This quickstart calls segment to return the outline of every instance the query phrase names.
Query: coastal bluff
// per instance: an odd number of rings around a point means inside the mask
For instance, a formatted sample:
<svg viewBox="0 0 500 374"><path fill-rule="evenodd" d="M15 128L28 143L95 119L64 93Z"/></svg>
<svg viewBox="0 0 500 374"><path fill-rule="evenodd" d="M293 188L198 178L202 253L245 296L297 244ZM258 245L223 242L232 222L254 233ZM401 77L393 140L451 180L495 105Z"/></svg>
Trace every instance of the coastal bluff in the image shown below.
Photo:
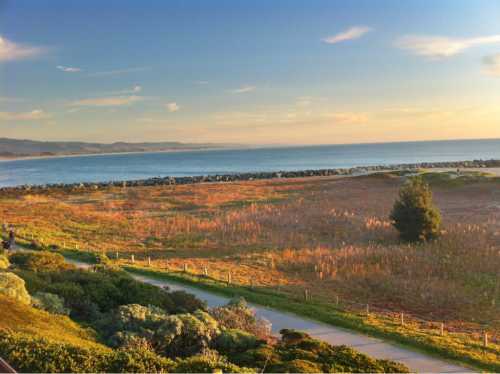
<svg viewBox="0 0 500 374"><path fill-rule="evenodd" d="M419 169L450 168L455 168L459 169L468 168L500 168L500 160L495 160L482 160L447 162L430 162L410 164L403 164L379 166L369 166L350 168L324 169L316 170L294 171L265 172L234 174L221 174L202 176L168 177L170 176L136 180L97 182L63 183L38 185L23 185L4 187L0 188L0 191L55 189L90 188L133 187L171 185L178 185L198 183L205 183L228 182L291 178L303 178L336 175L350 175L357 172L370 172L396 170Z"/></svg>

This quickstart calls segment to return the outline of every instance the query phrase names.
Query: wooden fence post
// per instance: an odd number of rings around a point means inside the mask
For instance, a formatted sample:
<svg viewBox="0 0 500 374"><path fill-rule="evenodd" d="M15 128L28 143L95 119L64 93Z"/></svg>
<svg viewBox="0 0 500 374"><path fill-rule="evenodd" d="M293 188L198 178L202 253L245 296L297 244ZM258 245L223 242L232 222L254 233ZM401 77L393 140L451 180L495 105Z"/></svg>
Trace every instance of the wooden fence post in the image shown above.
<svg viewBox="0 0 500 374"><path fill-rule="evenodd" d="M335 296L335 308L338 308L338 296Z"/></svg>
<svg viewBox="0 0 500 374"><path fill-rule="evenodd" d="M148 267L152 266L151 265L150 257L148 257Z"/></svg>
<svg viewBox="0 0 500 374"><path fill-rule="evenodd" d="M369 304L366 304L366 317L369 317Z"/></svg>
<svg viewBox="0 0 500 374"><path fill-rule="evenodd" d="M78 249L78 245L75 244L75 251L79 250Z"/></svg>
<svg viewBox="0 0 500 374"><path fill-rule="evenodd" d="M308 290L304 289L304 297L305 301L308 301L308 296L307 291Z"/></svg>
<svg viewBox="0 0 500 374"><path fill-rule="evenodd" d="M88 253L90 253L90 245L88 248Z"/></svg>
<svg viewBox="0 0 500 374"><path fill-rule="evenodd" d="M169 269L169 261L167 258L166 263L166 269Z"/></svg>
<svg viewBox="0 0 500 374"><path fill-rule="evenodd" d="M41 237L41 243L43 243L43 237Z"/></svg>
<svg viewBox="0 0 500 374"><path fill-rule="evenodd" d="M250 282L250 289L253 290L253 280L251 277Z"/></svg>
<svg viewBox="0 0 500 374"><path fill-rule="evenodd" d="M33 241L33 233L31 233L31 238Z"/></svg>
<svg viewBox="0 0 500 374"><path fill-rule="evenodd" d="M486 332L484 332L483 337L483 344L484 348L487 348L488 346L488 337Z"/></svg>
<svg viewBox="0 0 500 374"><path fill-rule="evenodd" d="M65 249L65 242L63 242L63 249Z"/></svg>
<svg viewBox="0 0 500 374"><path fill-rule="evenodd" d="M402 327L404 324L404 313L401 313L400 316L400 323Z"/></svg>
<svg viewBox="0 0 500 374"><path fill-rule="evenodd" d="M184 262L184 272L187 272L188 267L186 262L185 264Z"/></svg>
<svg viewBox="0 0 500 374"><path fill-rule="evenodd" d="M443 323L440 323L439 326L439 334L442 338L443 334Z"/></svg>
<svg viewBox="0 0 500 374"><path fill-rule="evenodd" d="M116 252L116 259L119 259L119 254L120 253Z"/></svg>
<svg viewBox="0 0 500 374"><path fill-rule="evenodd" d="M231 273L228 273L228 284L231 284Z"/></svg>
<svg viewBox="0 0 500 374"><path fill-rule="evenodd" d="M204 267L204 272L206 278L208 276L208 272L206 267Z"/></svg>
<svg viewBox="0 0 500 374"><path fill-rule="evenodd" d="M131 259L133 265L134 263L134 255L131 255Z"/></svg>

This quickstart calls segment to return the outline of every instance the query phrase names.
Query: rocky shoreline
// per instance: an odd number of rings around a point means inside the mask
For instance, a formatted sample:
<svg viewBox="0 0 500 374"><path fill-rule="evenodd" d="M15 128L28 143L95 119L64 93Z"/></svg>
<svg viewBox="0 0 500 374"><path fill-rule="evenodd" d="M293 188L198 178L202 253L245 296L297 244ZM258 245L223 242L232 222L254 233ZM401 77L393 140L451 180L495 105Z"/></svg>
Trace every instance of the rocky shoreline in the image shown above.
<svg viewBox="0 0 500 374"><path fill-rule="evenodd" d="M294 171L267 172L236 174L222 174L203 176L199 176L152 178L136 180L101 182L94 183L90 182L76 183L63 183L29 186L25 185L0 188L0 191L35 190L46 189L97 188L126 187L157 186L166 185L178 185L198 183L210 183L236 181L245 181L288 178L301 178L321 176L340 175L349 175L358 172L366 172L396 170L408 170L442 168L455 168L459 169L468 168L500 168L500 160L474 160L472 161L446 162L426 163L404 164L380 166L373 166L350 168L326 169L316 170Z"/></svg>

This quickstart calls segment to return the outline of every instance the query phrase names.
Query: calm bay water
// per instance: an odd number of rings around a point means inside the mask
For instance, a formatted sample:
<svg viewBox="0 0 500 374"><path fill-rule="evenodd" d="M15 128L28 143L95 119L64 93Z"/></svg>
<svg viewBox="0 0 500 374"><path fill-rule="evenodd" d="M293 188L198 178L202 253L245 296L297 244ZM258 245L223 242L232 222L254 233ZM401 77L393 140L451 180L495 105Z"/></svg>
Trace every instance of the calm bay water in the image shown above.
<svg viewBox="0 0 500 374"><path fill-rule="evenodd" d="M217 174L324 169L364 166L428 162L500 159L500 138L499 139L473 140L418 142L361 144L241 149L150 153L119 154L31 159L7 160L0 162L0 187L25 184L32 185L36 184L113 181L144 179L159 176L191 176Z"/></svg>

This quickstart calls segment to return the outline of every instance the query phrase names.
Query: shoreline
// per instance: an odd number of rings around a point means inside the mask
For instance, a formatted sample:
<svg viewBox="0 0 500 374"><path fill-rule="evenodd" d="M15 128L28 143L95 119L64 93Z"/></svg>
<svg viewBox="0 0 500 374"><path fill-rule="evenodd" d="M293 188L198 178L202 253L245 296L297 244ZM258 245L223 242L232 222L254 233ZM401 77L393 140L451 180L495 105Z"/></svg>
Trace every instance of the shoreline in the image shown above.
<svg viewBox="0 0 500 374"><path fill-rule="evenodd" d="M47 158L66 157L81 157L88 156L111 155L126 154L149 153L158 153L175 152L194 151L217 150L240 149L248 149L252 147L215 147L193 148L181 149L159 150L137 151L112 152L94 153L68 154L37 155L19 156L0 156L0 162L5 161L9 161L29 159Z"/></svg>
<svg viewBox="0 0 500 374"><path fill-rule="evenodd" d="M389 172L409 170L413 173L419 173L419 169L424 170L432 169L433 172L440 172L455 171L458 169L462 171L493 171L495 176L500 176L500 160L476 160L472 161L443 162L368 166L361 167L296 171L262 172L254 173L232 174L223 174L180 177L155 177L146 179L102 182L96 182L56 183L30 186L26 185L0 187L0 191L20 191L55 189L89 188L98 189L116 187L126 188L150 186L175 185L193 184L198 183L214 183L261 180L304 178L330 176L353 176L367 174L377 172Z"/></svg>

